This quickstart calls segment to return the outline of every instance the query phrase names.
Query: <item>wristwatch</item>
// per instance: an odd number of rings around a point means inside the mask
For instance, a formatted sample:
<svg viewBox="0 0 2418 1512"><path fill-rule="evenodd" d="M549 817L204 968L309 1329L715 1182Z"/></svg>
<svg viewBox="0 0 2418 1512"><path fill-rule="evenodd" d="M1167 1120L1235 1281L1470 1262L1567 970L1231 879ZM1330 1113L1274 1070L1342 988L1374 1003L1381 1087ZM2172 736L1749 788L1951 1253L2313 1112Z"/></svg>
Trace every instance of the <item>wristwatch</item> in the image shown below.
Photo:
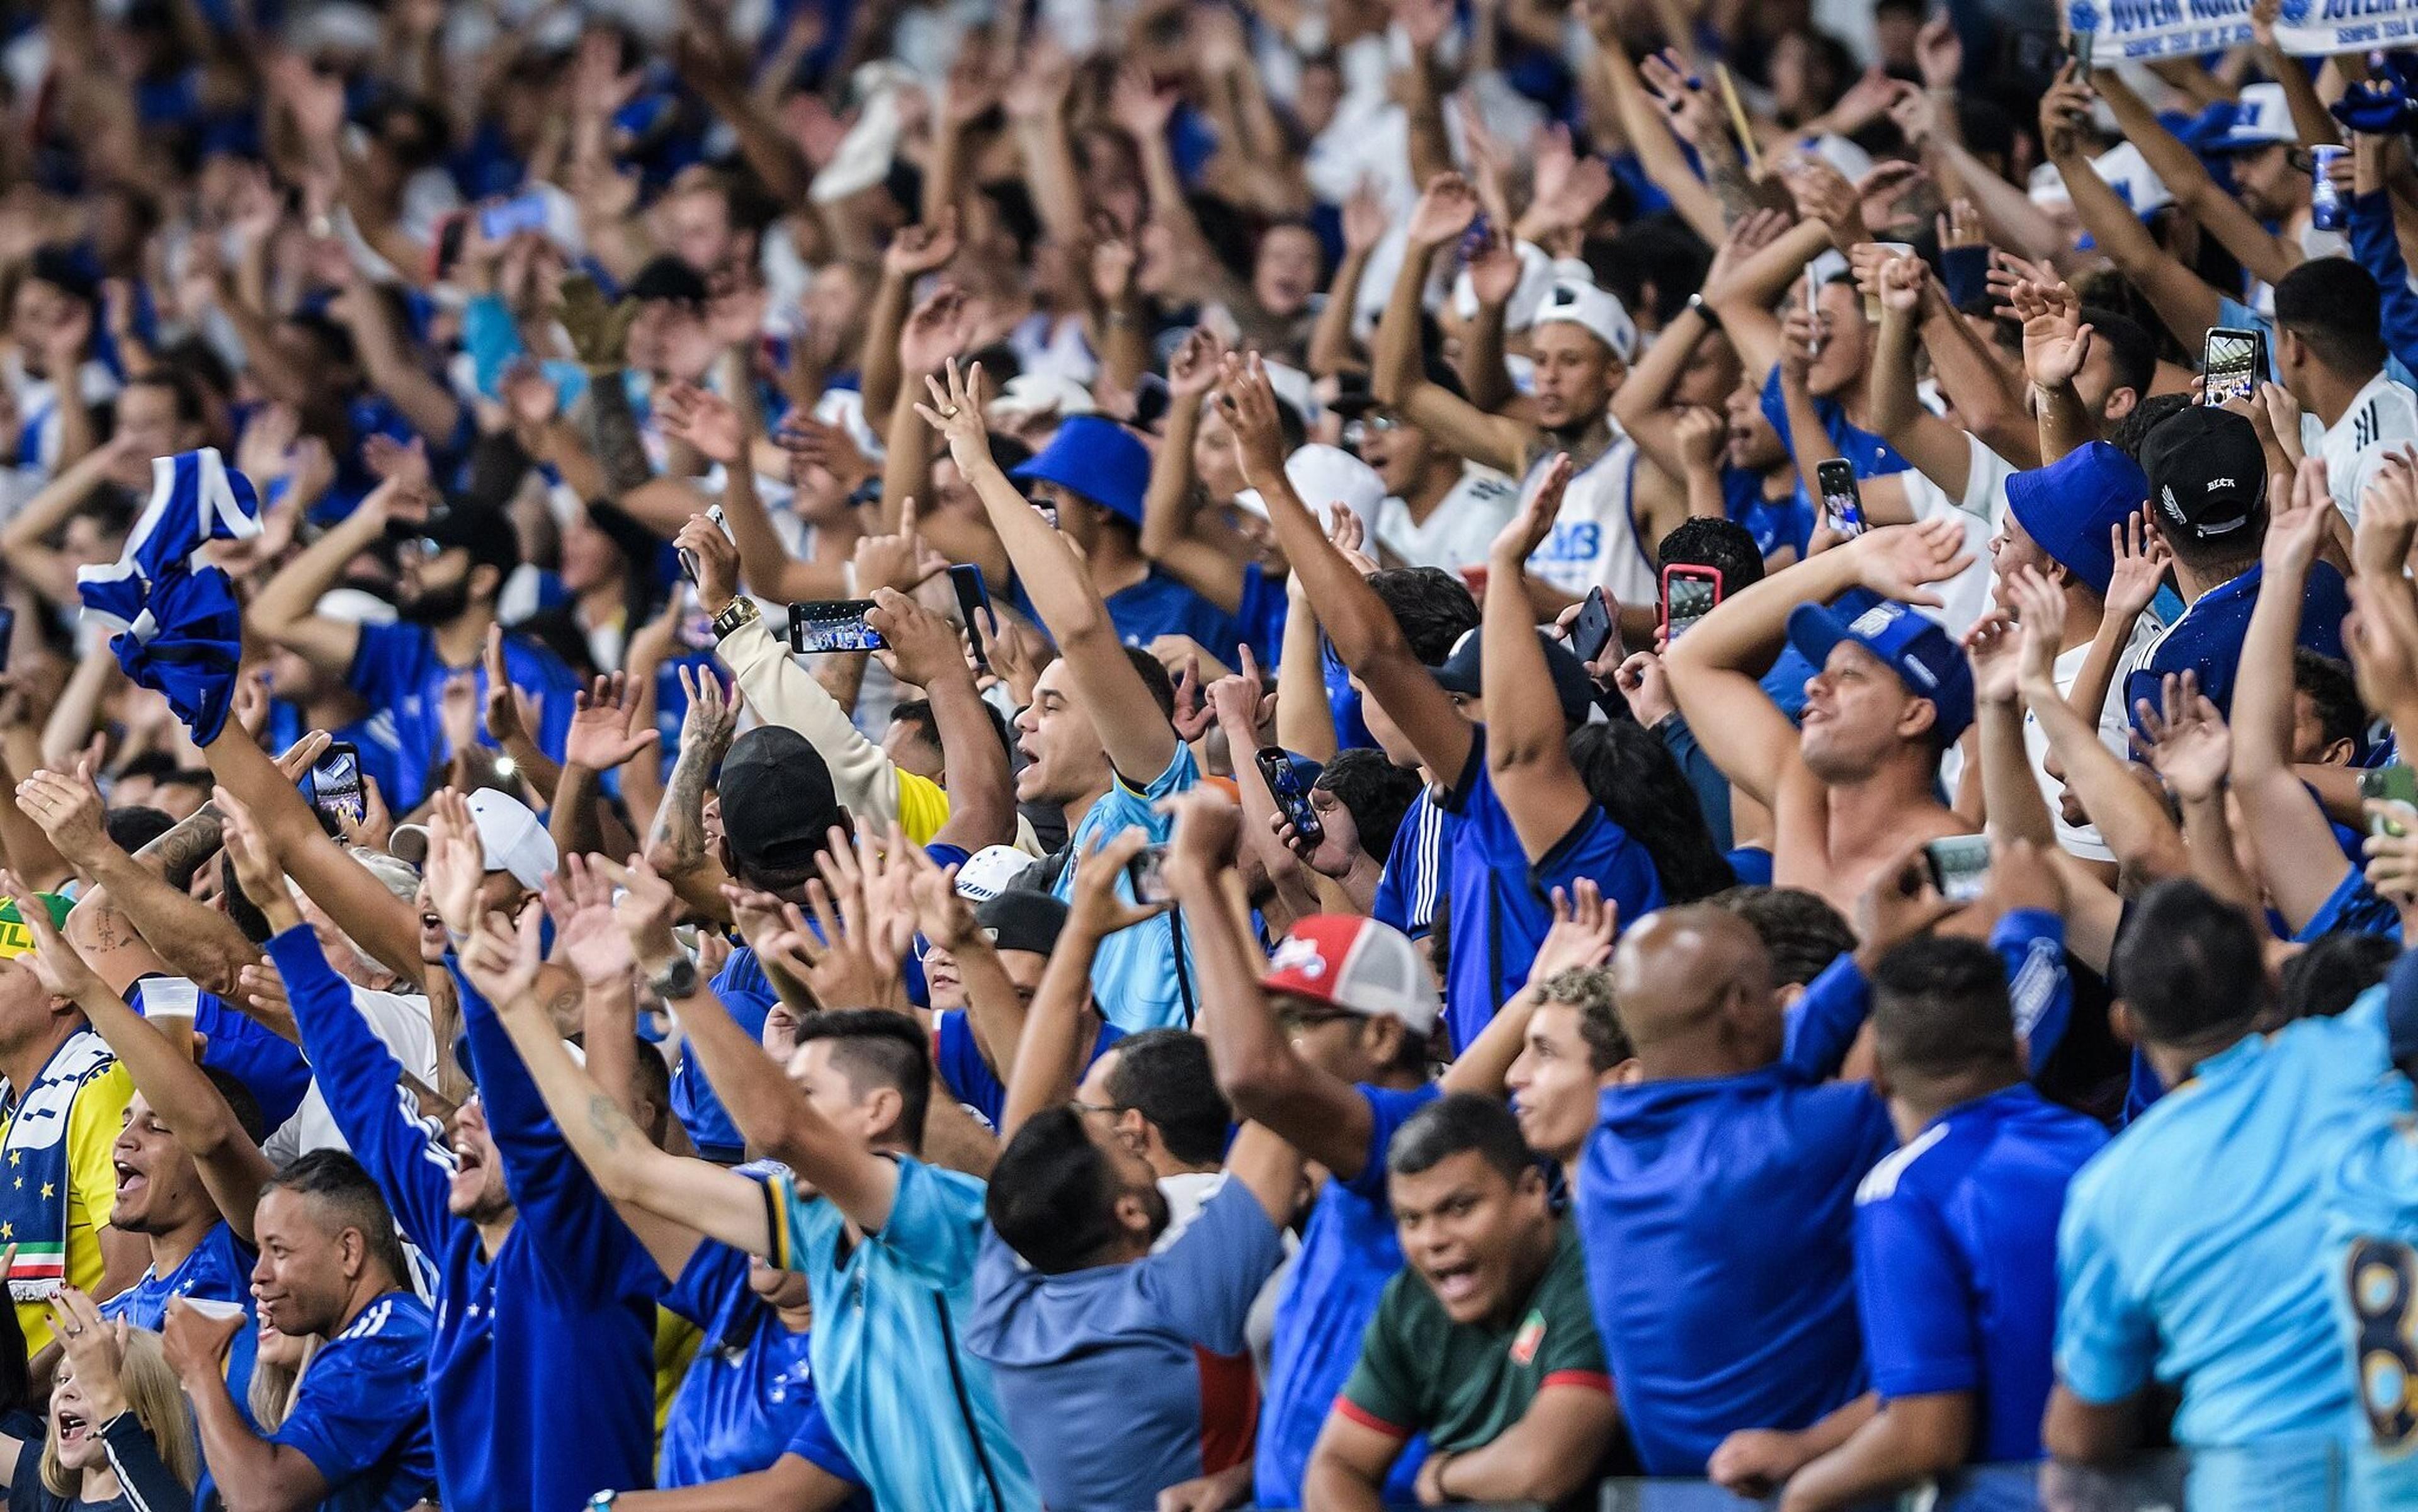
<svg viewBox="0 0 2418 1512"><path fill-rule="evenodd" d="M761 616L758 607L752 598L742 595L736 597L712 619L712 633L718 642L743 625L756 621Z"/></svg>
<svg viewBox="0 0 2418 1512"><path fill-rule="evenodd" d="M1701 293L1694 293L1690 296L1685 308L1695 313L1715 332L1724 332L1722 321L1716 311Z"/></svg>
<svg viewBox="0 0 2418 1512"><path fill-rule="evenodd" d="M682 1001L696 995L701 986L701 977L696 963L684 955L676 958L649 977L649 985L658 999L665 1002Z"/></svg>

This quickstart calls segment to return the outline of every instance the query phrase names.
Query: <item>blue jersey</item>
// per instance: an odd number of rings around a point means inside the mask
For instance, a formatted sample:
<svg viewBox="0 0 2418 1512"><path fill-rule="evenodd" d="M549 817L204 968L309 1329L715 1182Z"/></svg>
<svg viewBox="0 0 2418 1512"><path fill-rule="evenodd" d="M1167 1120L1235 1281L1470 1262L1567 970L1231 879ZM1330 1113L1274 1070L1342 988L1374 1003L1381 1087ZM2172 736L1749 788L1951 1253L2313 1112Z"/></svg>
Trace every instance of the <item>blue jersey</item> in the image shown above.
<svg viewBox="0 0 2418 1512"><path fill-rule="evenodd" d="M1188 944L1178 946L1183 931L1180 913L1171 912L1107 937L1099 942L1093 970L1094 1000L1104 1016L1130 1033L1156 1027L1190 1027L1196 1003ZM1131 827L1140 827L1154 843L1166 842L1172 831L1172 818L1156 808L1163 800L1198 785L1201 773L1189 747L1178 741L1168 766L1139 791L1115 773L1109 791L1087 811L1069 836L1070 862L1059 870L1051 893L1062 901L1072 900L1077 873L1091 848ZM1131 878L1120 878L1115 884L1120 897L1132 900Z"/></svg>
<svg viewBox="0 0 2418 1512"><path fill-rule="evenodd" d="M1856 1271L1860 1319L1873 1387L1883 1399L1959 1391L1976 1395L1978 1417L1967 1458L1984 1463L2039 1459L2040 1428L2050 1388L2057 1303L2056 1233L2067 1186L2075 1171L2107 1141L2096 1121L2050 1105L2026 1083L1951 1107L1873 1169L1856 1195Z"/></svg>
<svg viewBox="0 0 2418 1512"><path fill-rule="evenodd" d="M1466 766L1442 805L1459 818L1452 834L1449 971L1446 993L1446 1023L1455 1053L1470 1045L1501 1006L1525 985L1526 974L1552 923L1551 893L1584 878L1597 882L1623 923L1641 918L1665 903L1658 872L1643 846L1599 806L1593 805L1546 854L1531 863L1487 767L1485 730L1476 729Z"/></svg>
<svg viewBox="0 0 2418 1512"><path fill-rule="evenodd" d="M968 1351L989 1363L1003 1412L1029 1460L1044 1504L1054 1512L1122 1512L1154 1504L1158 1491L1209 1473L1202 1460L1211 1382L1204 1377L1202 1355L1233 1355L1245 1349L1244 1324L1259 1290L1283 1259L1280 1231L1247 1187L1230 1179L1171 1244L1138 1260L1045 1275L1027 1266L994 1230L985 1229L973 1317L965 1333Z"/></svg>
<svg viewBox="0 0 2418 1512"><path fill-rule="evenodd" d="M1800 1429L1856 1397L1865 1386L1852 1279L1853 1198L1858 1183L1896 1142L1882 1102L1863 1084L1816 1083L1801 1068L1785 1062L1738 1076L1614 1086L1600 1093L1600 1121L1586 1145L1576 1204L1597 1326L1641 1461L1650 1474L1697 1476L1726 1432L1744 1426Z"/></svg>
<svg viewBox="0 0 2418 1512"><path fill-rule="evenodd" d="M239 1304L253 1322L236 1332L230 1346L225 1375L231 1394L239 1404L245 1400L253 1372L257 1343L255 1305L249 1287L257 1254L222 1221L214 1225L196 1247L164 1275L152 1267L132 1286L99 1305L100 1315L154 1333L162 1329L170 1302L178 1297Z"/></svg>
<svg viewBox="0 0 2418 1512"><path fill-rule="evenodd" d="M300 1380L292 1409L270 1441L300 1452L330 1485L329 1494L319 1504L319 1512L402 1512L436 1494L436 1461L424 1384L432 1336L430 1310L408 1291L395 1291L374 1300L314 1355Z"/></svg>
<svg viewBox="0 0 2418 1512"><path fill-rule="evenodd" d="M785 1455L796 1456L859 1489L841 1504L840 1512L875 1512L864 1478L833 1431L819 1397L811 1399L783 1451Z"/></svg>
<svg viewBox="0 0 2418 1512"><path fill-rule="evenodd" d="M996 1131L1004 1112L1005 1087L980 1053L966 1012L942 1011L933 1016L934 1067L945 1087L959 1103L976 1112ZM1125 1037L1126 1032L1104 1018L1085 1065L1095 1061Z"/></svg>
<svg viewBox="0 0 2418 1512"><path fill-rule="evenodd" d="M490 1256L475 1226L448 1211L454 1160L440 1125L421 1119L399 1065L353 1008L348 985L332 970L307 924L279 935L268 943L332 1119L384 1194L404 1235L438 1264L437 1305L425 1380L440 1480L451 1505L506 1507L575 1507L598 1490L649 1487L653 1462L652 1338L661 1274L564 1143L490 1005L456 975L475 1080L518 1214L511 1232ZM557 1432L566 1400L579 1403L577 1433Z"/></svg>
<svg viewBox="0 0 2418 1512"><path fill-rule="evenodd" d="M666 1417L661 1448L661 1485L666 1489L698 1485L765 1469L781 1456L815 1398L807 1332L790 1330L773 1309L748 1286L750 1258L744 1251L710 1240L699 1245L661 1305L698 1326L704 1336Z"/></svg>
<svg viewBox="0 0 2418 1512"><path fill-rule="evenodd" d="M2375 1123L2361 1133L2331 1178L2326 1194L2329 1226L2327 1262L2343 1362L2349 1369L2359 1401L2351 1425L2354 1504L2377 1512L2411 1512L2418 1507L2418 1411L2408 1391L2418 1377L2418 1122L2406 1118Z"/></svg>
<svg viewBox="0 0 2418 1512"><path fill-rule="evenodd" d="M853 1237L835 1203L801 1192L785 1175L770 1179L773 1263L807 1275L814 1307L811 1356L822 1407L831 1428L884 1508L949 1508L956 1512L1030 1512L1038 1505L1031 1474L1001 1413L988 1367L966 1351L960 1334L973 1311L976 1261L986 1223L982 1182L901 1155L890 1214L881 1231Z"/></svg>
<svg viewBox="0 0 2418 1512"><path fill-rule="evenodd" d="M392 714L399 749L394 789L385 795L390 810L399 815L418 806L427 794L431 773L446 759L439 712L444 685L456 671L466 671L473 678L482 708L486 690L483 664L475 660L467 668L450 668L439 655L433 632L423 625L362 625L347 681L367 702ZM507 634L503 639L506 668L513 683L538 705L538 727L530 734L551 758L560 761L579 684L571 670L550 650L525 636ZM482 734L482 743L494 744Z"/></svg>
<svg viewBox="0 0 2418 1512"><path fill-rule="evenodd" d="M671 1107L701 1156L726 1164L735 1164L744 1158L744 1140L695 1057L683 1056L672 1070ZM760 1042L767 1018L777 996L751 947L736 948L723 970L712 981L712 988L734 1020L753 1037Z"/></svg>
<svg viewBox="0 0 2418 1512"><path fill-rule="evenodd" d="M1422 787L1400 824L1379 879L1370 915L1416 939L1431 933L1440 891L1450 862L1452 832L1458 818L1435 802L1429 788Z"/></svg>
<svg viewBox="0 0 2418 1512"><path fill-rule="evenodd" d="M1330 1176L1319 1190L1297 1256L1278 1304L1273 1348L1264 1391L1254 1465L1255 1491L1260 1504L1276 1508L1299 1505L1304 1474L1327 1414L1357 1360L1361 1341L1386 1285L1403 1263L1387 1193L1386 1149L1394 1131L1442 1091L1433 1082L1407 1092L1358 1085L1373 1120L1364 1168L1349 1181ZM1416 1440L1396 1462L1385 1488L1387 1502L1411 1504L1425 1443Z"/></svg>
<svg viewBox="0 0 2418 1512"><path fill-rule="evenodd" d="M1812 403L1828 436L1842 457L1852 464L1859 478L1873 478L1909 470L1913 465L1878 435L1857 428L1847 419L1844 405L1835 398L1816 397ZM1761 410L1772 425L1783 446L1794 451L1790 426L1781 389L1780 372L1776 364L1762 387Z"/></svg>
<svg viewBox="0 0 2418 1512"><path fill-rule="evenodd" d="M2200 689L2221 710L2228 712L2242 644L2258 595L2264 569L2256 562L2241 575L2212 588L2186 606L2149 646L2124 683L2125 706L2137 725L2140 701L2161 708L2163 677L2189 669L2196 674ZM2350 607L2346 584L2336 569L2320 560L2312 567L2304 594L2297 645L2333 659L2345 658L2340 627Z"/></svg>
<svg viewBox="0 0 2418 1512"><path fill-rule="evenodd" d="M1186 635L1227 664L1235 664L1242 634L1232 617L1174 577L1154 567L1143 579L1107 597L1106 607L1119 636L1127 645L1144 649L1160 636L1173 634Z"/></svg>
<svg viewBox="0 0 2418 1512"><path fill-rule="evenodd" d="M260 1107L263 1125L273 1132L298 1110L311 1084L311 1068L300 1049L189 980L181 977L153 976L137 980L128 999L137 1013L191 1019L193 1032L204 1039L199 1064L223 1072L241 1084Z"/></svg>

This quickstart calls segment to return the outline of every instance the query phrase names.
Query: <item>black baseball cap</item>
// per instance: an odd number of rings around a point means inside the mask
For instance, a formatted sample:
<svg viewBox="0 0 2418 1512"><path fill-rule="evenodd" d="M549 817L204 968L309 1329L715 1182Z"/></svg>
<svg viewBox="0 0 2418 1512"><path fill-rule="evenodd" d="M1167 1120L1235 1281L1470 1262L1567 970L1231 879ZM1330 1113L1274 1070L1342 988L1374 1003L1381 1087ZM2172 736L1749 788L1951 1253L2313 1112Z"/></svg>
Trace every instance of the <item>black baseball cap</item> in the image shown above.
<svg viewBox="0 0 2418 1512"><path fill-rule="evenodd" d="M1585 723L1595 703L1593 683L1583 663L1560 641L1539 631L1538 634L1546 664L1567 724L1575 725ZM1465 631L1444 664L1433 672L1436 682L1447 692L1471 696L1482 696L1482 628Z"/></svg>
<svg viewBox="0 0 2418 1512"><path fill-rule="evenodd" d="M837 800L829 768L819 752L802 734L784 726L762 725L737 738L724 761L718 784L723 825L733 855L742 872L758 878L812 875L816 855L827 848L829 829L846 823L847 815Z"/></svg>
<svg viewBox="0 0 2418 1512"><path fill-rule="evenodd" d="M701 306L709 300L710 291L705 280L691 267L675 256L661 254L651 259L640 268L625 290L625 297L641 301L670 300L693 306Z"/></svg>
<svg viewBox="0 0 2418 1512"><path fill-rule="evenodd" d="M2253 425L2246 418L2219 408L2195 405L2179 410L2155 426L2142 441L2138 458L2162 532L2211 545L2233 538L2248 542L2267 489L2265 456Z"/></svg>
<svg viewBox="0 0 2418 1512"><path fill-rule="evenodd" d="M1069 913L1066 905L1045 892L1011 887L977 907L974 915L977 925L988 933L995 949L1048 955L1053 952Z"/></svg>
<svg viewBox="0 0 2418 1512"><path fill-rule="evenodd" d="M493 565L507 576L522 563L522 554L517 531L502 510L492 505L454 505L435 512L418 527L405 527L407 536L427 542L437 550L465 549L469 553L473 565Z"/></svg>

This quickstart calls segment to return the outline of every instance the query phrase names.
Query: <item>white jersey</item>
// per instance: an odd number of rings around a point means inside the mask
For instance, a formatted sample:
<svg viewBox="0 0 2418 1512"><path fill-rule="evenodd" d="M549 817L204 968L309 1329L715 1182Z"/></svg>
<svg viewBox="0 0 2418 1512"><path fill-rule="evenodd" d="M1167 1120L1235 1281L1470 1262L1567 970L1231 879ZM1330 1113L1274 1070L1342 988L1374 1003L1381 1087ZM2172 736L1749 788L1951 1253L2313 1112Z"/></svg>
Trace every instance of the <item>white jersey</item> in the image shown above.
<svg viewBox="0 0 2418 1512"><path fill-rule="evenodd" d="M1633 520L1634 482L1640 453L1634 439L1620 435L1598 460L1571 479L1549 538L1527 560L1530 573L1561 591L1580 598L1599 585L1623 605L1644 605L1659 603L1660 576ZM1523 501L1538 484L1551 454L1533 464L1521 482L1520 496Z"/></svg>
<svg viewBox="0 0 2418 1512"><path fill-rule="evenodd" d="M1424 522L1413 521L1407 505L1400 497L1385 496L1377 509L1374 532L1380 544L1409 567L1436 567L1448 572L1486 562L1492 541L1518 510L1519 490L1499 473L1472 464Z"/></svg>
<svg viewBox="0 0 2418 1512"><path fill-rule="evenodd" d="M2068 852L2083 859L2112 863L2117 859L2095 826L2089 824L2073 825L2064 818L2060 802L2063 781L2049 775L2045 765L2051 743L2036 714L2026 712L2024 733L2029 763L2052 817L2058 843ZM2119 758L2130 756L2130 720L2123 702L2126 679L2165 627L2152 612L2140 615L2125 646L2120 651L2096 725L2101 742ZM2070 697L2091 650L2088 642L2059 653L2052 673L2058 695Z"/></svg>
<svg viewBox="0 0 2418 1512"><path fill-rule="evenodd" d="M2347 519L2355 526L2359 517L2361 495L2386 455L2418 440L2418 395L2379 372L2360 391L2334 425L2324 429L2315 447L2327 465L2330 494Z"/></svg>

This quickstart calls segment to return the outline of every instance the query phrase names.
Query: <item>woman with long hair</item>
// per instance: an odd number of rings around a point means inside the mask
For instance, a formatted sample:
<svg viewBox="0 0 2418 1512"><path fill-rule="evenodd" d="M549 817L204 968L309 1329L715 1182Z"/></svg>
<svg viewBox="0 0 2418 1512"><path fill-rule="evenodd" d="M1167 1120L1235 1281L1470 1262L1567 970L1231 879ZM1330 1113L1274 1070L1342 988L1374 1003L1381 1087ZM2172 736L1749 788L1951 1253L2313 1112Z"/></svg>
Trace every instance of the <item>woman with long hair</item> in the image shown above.
<svg viewBox="0 0 2418 1512"><path fill-rule="evenodd" d="M52 1389L45 1438L38 1453L26 1442L0 1435L0 1469L6 1469L9 1512L127 1512L190 1505L201 1461L187 1403L157 1336L102 1319L90 1296L69 1287L52 1302L54 1331L65 1353Z"/></svg>

